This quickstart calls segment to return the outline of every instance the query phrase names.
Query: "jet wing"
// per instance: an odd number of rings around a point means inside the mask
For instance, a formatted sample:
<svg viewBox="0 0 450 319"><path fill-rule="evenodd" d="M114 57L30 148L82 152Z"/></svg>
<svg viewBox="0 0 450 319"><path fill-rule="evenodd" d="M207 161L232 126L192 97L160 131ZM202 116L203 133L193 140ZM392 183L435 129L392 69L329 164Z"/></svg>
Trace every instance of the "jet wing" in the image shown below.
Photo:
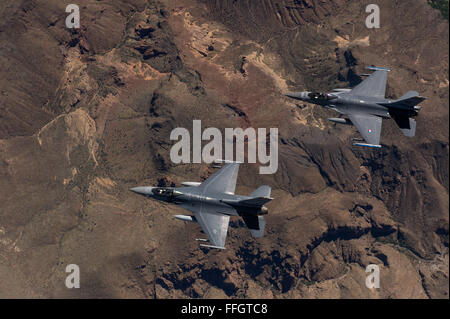
<svg viewBox="0 0 450 319"><path fill-rule="evenodd" d="M211 211L207 208L203 208L201 211L194 212L196 220L200 225L210 241L211 245L200 245L202 246L216 248L224 249L230 217L227 215L220 214Z"/></svg>
<svg viewBox="0 0 450 319"><path fill-rule="evenodd" d="M360 114L347 114L347 115L351 121L360 133L364 139L370 145L362 144L358 145L365 146L380 147L379 143L380 139L382 123L382 118L377 116Z"/></svg>
<svg viewBox="0 0 450 319"><path fill-rule="evenodd" d="M390 69L378 68L372 68L377 70L363 81L352 89L348 94L358 96L367 96L381 98L385 98L385 94L387 78L387 73Z"/></svg>
<svg viewBox="0 0 450 319"><path fill-rule="evenodd" d="M202 183L199 187L204 193L209 192L214 192L223 193L234 194L235 190L238 173L240 163L228 163Z"/></svg>

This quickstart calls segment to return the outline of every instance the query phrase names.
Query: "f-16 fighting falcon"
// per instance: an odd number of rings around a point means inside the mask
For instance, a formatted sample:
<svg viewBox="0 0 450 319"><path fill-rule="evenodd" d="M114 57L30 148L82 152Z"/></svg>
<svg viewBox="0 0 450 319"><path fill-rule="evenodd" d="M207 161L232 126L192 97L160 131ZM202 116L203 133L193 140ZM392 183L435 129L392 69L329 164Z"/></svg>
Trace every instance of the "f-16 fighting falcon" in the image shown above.
<svg viewBox="0 0 450 319"><path fill-rule="evenodd" d="M185 187L173 188L175 187L134 187L129 190L141 195L177 205L193 213L195 216L187 215L174 215L175 218L183 221L198 222L207 236L211 245L201 244L201 246L215 248L224 249L230 216L241 216L253 236L257 238L264 235L265 222L262 215L268 214L268 209L263 205L271 200L270 195L272 189L268 186L261 186L248 196L234 195L240 162L227 162L227 164L202 183L194 182L186 182L182 183ZM206 243L207 239L197 239Z"/></svg>
<svg viewBox="0 0 450 319"><path fill-rule="evenodd" d="M354 125L367 143L360 143L363 139L353 145L380 148L380 137L383 118L393 118L404 135L410 137L415 136L416 122L412 117L417 115L421 107L417 105L426 99L420 96L416 91L410 91L398 99L394 100L386 99L385 94L387 77L387 73L390 69L372 66L367 68L375 71L359 84L351 89L335 89L329 93L299 92L286 94L288 97L319 105L332 109L346 116L348 118L329 118L328 120L338 123Z"/></svg>

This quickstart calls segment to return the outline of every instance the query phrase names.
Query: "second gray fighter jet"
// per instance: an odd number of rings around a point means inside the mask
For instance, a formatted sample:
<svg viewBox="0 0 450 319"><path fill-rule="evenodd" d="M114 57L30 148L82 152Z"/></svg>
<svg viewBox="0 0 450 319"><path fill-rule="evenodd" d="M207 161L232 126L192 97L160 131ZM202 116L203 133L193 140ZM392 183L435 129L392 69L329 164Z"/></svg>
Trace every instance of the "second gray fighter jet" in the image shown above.
<svg viewBox="0 0 450 319"><path fill-rule="evenodd" d="M388 68L372 67L367 68L375 71L366 79L352 89L336 89L328 93L303 92L289 93L285 95L289 97L329 108L343 114L347 118L329 118L328 120L338 123L354 125L367 143L355 143L353 145L380 148L380 138L382 123L382 119L393 118L404 135L410 137L415 136L416 122L412 117L417 116L420 109L419 104L426 99L420 96L416 91L410 91L396 100L386 99L385 94Z"/></svg>
<svg viewBox="0 0 450 319"><path fill-rule="evenodd" d="M234 195L239 167L239 163L231 162L226 165L202 183L194 182L187 182L181 183L186 187L152 187L148 186L131 188L130 190L136 193L147 197L174 204L192 212L195 216L187 215L174 215L175 218L183 221L198 222L209 239L210 245L201 244L201 246L224 249L230 216L241 216L249 229L253 237L262 237L264 234L265 222L263 217L269 210L263 205L270 201L271 188L268 186L262 186L257 189L248 196ZM207 241L207 239L197 239L201 241Z"/></svg>

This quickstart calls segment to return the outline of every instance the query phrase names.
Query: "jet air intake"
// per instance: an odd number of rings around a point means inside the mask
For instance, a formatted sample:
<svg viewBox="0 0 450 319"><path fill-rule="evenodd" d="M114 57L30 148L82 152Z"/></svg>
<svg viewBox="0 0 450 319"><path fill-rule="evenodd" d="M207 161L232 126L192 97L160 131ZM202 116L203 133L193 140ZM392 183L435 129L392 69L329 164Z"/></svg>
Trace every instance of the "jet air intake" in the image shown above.
<svg viewBox="0 0 450 319"><path fill-rule="evenodd" d="M351 121L347 119L341 118L328 118L328 120L336 123L343 124L352 125Z"/></svg>
<svg viewBox="0 0 450 319"><path fill-rule="evenodd" d="M175 215L174 218L182 221L191 222L197 222L196 218L194 216L182 215Z"/></svg>

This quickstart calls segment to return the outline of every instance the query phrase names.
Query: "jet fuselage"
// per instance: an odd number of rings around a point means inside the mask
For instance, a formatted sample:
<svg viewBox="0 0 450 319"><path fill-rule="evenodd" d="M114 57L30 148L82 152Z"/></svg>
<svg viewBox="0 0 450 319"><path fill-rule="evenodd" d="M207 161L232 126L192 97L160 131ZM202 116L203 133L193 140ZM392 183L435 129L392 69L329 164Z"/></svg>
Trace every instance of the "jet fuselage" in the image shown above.
<svg viewBox="0 0 450 319"><path fill-rule="evenodd" d="M183 208L191 211L197 208L207 207L213 209L219 213L232 216L240 216L244 213L259 215L267 214L268 209L264 206L259 209L239 205L239 201L250 199L253 197L222 193L206 193L201 189L194 187L182 187L178 188L170 187L136 187L130 190L140 195L169 203L174 204Z"/></svg>
<svg viewBox="0 0 450 319"><path fill-rule="evenodd" d="M289 97L306 102L322 106L326 108L332 109L342 114L346 114L351 113L356 114L358 113L376 115L385 118L390 118L389 109L377 103L390 103L391 100L369 97L350 96L344 92L321 93L305 92L300 92L298 93L285 94Z"/></svg>

